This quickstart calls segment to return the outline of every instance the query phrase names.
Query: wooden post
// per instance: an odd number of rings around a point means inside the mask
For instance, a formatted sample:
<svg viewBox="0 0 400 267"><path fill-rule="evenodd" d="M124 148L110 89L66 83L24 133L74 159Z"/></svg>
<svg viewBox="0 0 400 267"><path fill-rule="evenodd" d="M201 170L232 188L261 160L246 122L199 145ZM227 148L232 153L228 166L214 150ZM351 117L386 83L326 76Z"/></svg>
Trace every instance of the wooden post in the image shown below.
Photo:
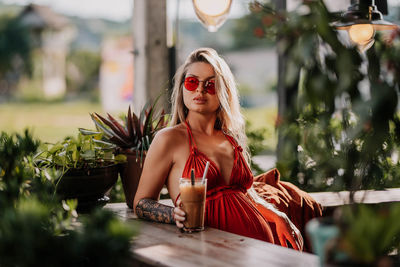
<svg viewBox="0 0 400 267"><path fill-rule="evenodd" d="M169 109L168 92L167 94L169 70L167 40L167 25L166 0L134 0L133 22L134 50L134 81L133 108L136 114L140 111L147 101L154 100L161 94L158 104L167 110Z"/></svg>
<svg viewBox="0 0 400 267"><path fill-rule="evenodd" d="M286 56L278 53L278 82L277 86L278 98L278 120L285 118L285 113L287 109L287 94L284 79L285 79L286 61ZM283 152L283 147L284 137L280 130L278 133L278 141L276 154L277 156L277 161L282 160ZM278 11L286 11L286 0L276 0L275 6Z"/></svg>

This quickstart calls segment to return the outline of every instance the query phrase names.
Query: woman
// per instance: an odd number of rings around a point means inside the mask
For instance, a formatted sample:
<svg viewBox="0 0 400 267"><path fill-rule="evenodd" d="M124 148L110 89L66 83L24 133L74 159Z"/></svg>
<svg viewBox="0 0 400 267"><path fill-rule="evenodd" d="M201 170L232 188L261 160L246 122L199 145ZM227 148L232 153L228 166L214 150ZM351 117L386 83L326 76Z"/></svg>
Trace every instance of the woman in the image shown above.
<svg viewBox="0 0 400 267"><path fill-rule="evenodd" d="M182 228L186 213L180 208L179 187L179 177L190 177L190 169L195 169L196 177L200 177L203 173L207 160L209 163L205 221L204 225L285 246L287 240L293 248L301 250L303 241L299 232L287 217L257 196L251 188L253 176L247 164L249 157L244 128L244 121L240 111L239 101L233 76L228 66L215 50L208 48L201 48L191 53L185 62L176 73L172 99L172 126L157 133L147 154L142 174L133 205L138 217L159 222L175 223L178 228ZM174 201L177 197L175 209L156 202L164 184L166 184L170 195ZM271 231L270 222L274 226Z"/></svg>

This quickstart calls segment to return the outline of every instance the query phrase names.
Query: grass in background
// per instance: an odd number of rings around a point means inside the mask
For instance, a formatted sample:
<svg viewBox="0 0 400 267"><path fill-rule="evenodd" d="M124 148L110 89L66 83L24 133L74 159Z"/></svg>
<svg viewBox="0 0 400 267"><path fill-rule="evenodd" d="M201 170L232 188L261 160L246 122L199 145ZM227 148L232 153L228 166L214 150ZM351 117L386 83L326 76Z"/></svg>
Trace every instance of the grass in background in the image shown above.
<svg viewBox="0 0 400 267"><path fill-rule="evenodd" d="M89 115L92 112L103 112L100 104L82 101L82 102L32 103L6 103L0 104L0 131L4 131L9 133L14 132L21 132L26 128L33 130L33 135L42 141L47 142L54 142L62 140L67 136L72 135L76 135L79 127L94 129L94 125Z"/></svg>
<svg viewBox="0 0 400 267"><path fill-rule="evenodd" d="M31 103L6 103L0 104L0 131L13 132L21 132L26 128L32 129L35 137L45 142L54 142L63 140L67 136L72 135L76 135L79 127L94 129L94 125L88 113L97 112L104 113L100 104L87 101L77 101L79 102ZM277 138L276 137L274 125L277 112L277 108L261 108L242 109L245 117L250 123L251 129L266 128L263 145L265 146L265 152L271 152L275 151Z"/></svg>

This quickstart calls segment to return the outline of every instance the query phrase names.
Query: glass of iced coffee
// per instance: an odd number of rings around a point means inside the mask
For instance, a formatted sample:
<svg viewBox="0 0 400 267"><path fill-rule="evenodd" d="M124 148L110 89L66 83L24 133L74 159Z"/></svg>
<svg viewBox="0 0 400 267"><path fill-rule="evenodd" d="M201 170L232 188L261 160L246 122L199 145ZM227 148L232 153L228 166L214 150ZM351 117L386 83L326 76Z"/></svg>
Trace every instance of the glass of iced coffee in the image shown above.
<svg viewBox="0 0 400 267"><path fill-rule="evenodd" d="M204 217L205 209L206 191L207 179L198 178L194 179L194 183L192 183L191 179L185 178L180 178L180 182L179 186L180 190L180 196L182 203L182 208L186 214L186 219L183 223L184 226L183 229L186 232L195 232L204 230Z"/></svg>

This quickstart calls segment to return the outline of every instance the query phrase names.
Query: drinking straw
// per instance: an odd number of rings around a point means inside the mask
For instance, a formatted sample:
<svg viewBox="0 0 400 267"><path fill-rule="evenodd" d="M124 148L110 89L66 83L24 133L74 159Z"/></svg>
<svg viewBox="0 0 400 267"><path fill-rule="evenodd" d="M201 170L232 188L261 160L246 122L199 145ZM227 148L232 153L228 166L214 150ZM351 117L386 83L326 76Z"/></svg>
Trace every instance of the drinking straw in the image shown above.
<svg viewBox="0 0 400 267"><path fill-rule="evenodd" d="M195 176L194 169L191 169L191 183L193 187L195 184Z"/></svg>
<svg viewBox="0 0 400 267"><path fill-rule="evenodd" d="M202 180L202 184L206 183L205 182L205 179L207 174L210 162L208 161L207 161L205 169L203 175Z"/></svg>

